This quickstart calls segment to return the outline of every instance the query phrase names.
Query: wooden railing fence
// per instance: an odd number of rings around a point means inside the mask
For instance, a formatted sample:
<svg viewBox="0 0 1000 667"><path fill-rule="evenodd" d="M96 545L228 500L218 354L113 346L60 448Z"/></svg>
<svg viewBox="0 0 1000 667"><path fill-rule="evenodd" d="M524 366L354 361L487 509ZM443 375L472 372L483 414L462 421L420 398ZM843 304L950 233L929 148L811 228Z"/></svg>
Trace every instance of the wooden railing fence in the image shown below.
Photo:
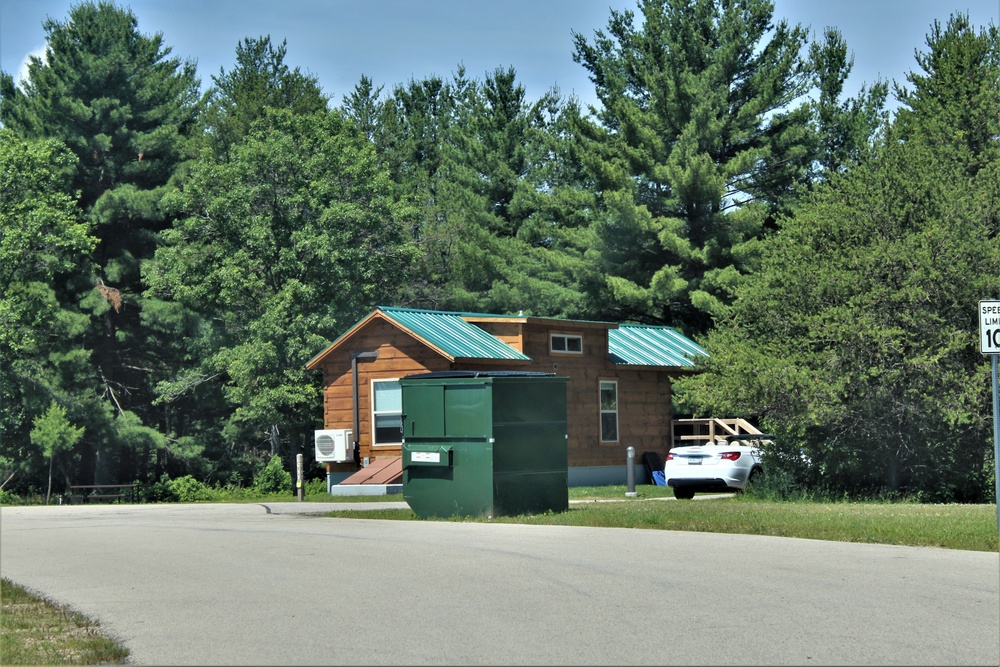
<svg viewBox="0 0 1000 667"><path fill-rule="evenodd" d="M672 420L672 446L677 446L697 444L711 444L735 439L741 435L753 436L758 435L766 435L762 440L769 440L771 436L762 432L745 419L739 418L732 419L716 418L685 418Z"/></svg>

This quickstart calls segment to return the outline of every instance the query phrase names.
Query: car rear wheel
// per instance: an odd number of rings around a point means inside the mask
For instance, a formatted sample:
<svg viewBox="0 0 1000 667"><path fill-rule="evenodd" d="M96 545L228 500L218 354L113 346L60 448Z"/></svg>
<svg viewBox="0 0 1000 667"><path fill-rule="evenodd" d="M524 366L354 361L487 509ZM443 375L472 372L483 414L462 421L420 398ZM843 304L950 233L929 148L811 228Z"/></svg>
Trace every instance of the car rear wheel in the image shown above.
<svg viewBox="0 0 1000 667"><path fill-rule="evenodd" d="M762 468L753 468L743 489L744 491L747 489L752 487L762 481L764 474Z"/></svg>
<svg viewBox="0 0 1000 667"><path fill-rule="evenodd" d="M673 492L675 499L688 500L693 498L695 494L693 490L674 487Z"/></svg>

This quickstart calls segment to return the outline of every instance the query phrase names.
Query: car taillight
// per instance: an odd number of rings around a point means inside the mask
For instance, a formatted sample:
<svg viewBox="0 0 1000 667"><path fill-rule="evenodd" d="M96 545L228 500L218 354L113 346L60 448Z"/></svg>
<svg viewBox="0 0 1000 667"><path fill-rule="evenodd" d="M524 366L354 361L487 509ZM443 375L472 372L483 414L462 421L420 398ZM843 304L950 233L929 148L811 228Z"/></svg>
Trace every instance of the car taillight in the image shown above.
<svg viewBox="0 0 1000 667"><path fill-rule="evenodd" d="M741 452L725 452L720 455L720 458L724 460L729 460L733 461L738 460L741 456Z"/></svg>
<svg viewBox="0 0 1000 667"><path fill-rule="evenodd" d="M666 458L666 461L670 461L674 459L675 458L673 453L669 453L669 451Z"/></svg>

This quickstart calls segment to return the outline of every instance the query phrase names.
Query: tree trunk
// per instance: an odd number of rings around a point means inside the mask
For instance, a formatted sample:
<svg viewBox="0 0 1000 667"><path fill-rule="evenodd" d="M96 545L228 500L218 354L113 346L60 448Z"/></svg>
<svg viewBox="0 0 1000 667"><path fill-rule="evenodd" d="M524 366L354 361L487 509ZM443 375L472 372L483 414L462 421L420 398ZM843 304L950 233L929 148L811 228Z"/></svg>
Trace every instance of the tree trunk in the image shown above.
<svg viewBox="0 0 1000 667"><path fill-rule="evenodd" d="M51 493L52 481L53 466L54 452L50 457L50 462L48 474L48 482L45 505L48 505L50 500Z"/></svg>
<svg viewBox="0 0 1000 667"><path fill-rule="evenodd" d="M5 486L11 481L16 474L16 470L10 474L2 484L0 484L0 491L2 491Z"/></svg>
<svg viewBox="0 0 1000 667"><path fill-rule="evenodd" d="M886 481L888 488L893 492L898 491L900 486L900 458L898 452L892 452L889 457Z"/></svg>
<svg viewBox="0 0 1000 667"><path fill-rule="evenodd" d="M270 437L271 455L273 456L279 454L280 448L280 444L279 433L277 425L272 425L270 431Z"/></svg>

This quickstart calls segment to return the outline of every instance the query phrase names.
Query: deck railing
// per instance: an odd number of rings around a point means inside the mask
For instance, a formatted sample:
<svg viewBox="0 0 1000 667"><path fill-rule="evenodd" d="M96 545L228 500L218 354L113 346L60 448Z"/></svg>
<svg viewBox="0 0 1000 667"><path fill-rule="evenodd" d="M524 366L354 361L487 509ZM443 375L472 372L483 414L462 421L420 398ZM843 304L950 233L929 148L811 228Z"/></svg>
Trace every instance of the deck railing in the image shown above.
<svg viewBox="0 0 1000 667"><path fill-rule="evenodd" d="M762 440L769 440L772 436L763 433L749 422L741 418L730 419L716 418L686 418L672 420L672 438L673 446L678 446L696 444L711 444L736 439L741 435L753 436L758 435L767 436Z"/></svg>

